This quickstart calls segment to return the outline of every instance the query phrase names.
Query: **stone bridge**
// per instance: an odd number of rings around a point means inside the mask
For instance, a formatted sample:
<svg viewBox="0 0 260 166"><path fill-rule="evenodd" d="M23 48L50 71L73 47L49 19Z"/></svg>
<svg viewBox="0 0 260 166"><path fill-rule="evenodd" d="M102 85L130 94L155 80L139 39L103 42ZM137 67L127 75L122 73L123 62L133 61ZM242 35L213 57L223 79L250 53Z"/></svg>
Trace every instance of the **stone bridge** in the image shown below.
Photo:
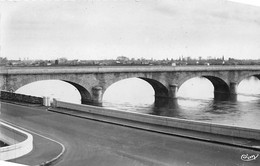
<svg viewBox="0 0 260 166"><path fill-rule="evenodd" d="M0 86L1 90L14 91L25 85L36 81L45 80L61 80L71 84L77 89L81 95L82 103L87 103L92 102L97 103L101 103L103 94L108 87L114 83L123 79L136 77L147 81L153 88L155 92L155 97L162 97L175 98L179 87L186 81L195 77L205 77L214 85L214 94L237 95L237 85L244 79L250 76L255 76L260 79L260 66L236 66L101 66L94 66L54 67L2 67L0 71Z"/></svg>

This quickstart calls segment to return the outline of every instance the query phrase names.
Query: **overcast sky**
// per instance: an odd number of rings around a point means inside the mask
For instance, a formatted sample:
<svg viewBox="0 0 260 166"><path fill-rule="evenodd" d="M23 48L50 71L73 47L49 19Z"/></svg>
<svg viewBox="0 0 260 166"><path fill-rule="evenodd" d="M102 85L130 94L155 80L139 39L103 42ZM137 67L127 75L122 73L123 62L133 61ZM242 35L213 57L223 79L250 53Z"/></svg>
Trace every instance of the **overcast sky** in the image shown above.
<svg viewBox="0 0 260 166"><path fill-rule="evenodd" d="M1 20L0 28L1 56L10 59L56 59L62 57L70 59L114 59L119 56L126 56L130 58L152 58L156 59L173 58L175 59L181 56L197 58L201 56L205 58L210 57L223 57L221 56L243 59L260 59L260 7L241 3L232 2L225 0L115 0L63 1L18 1L14 2L8 1L0 2Z"/></svg>

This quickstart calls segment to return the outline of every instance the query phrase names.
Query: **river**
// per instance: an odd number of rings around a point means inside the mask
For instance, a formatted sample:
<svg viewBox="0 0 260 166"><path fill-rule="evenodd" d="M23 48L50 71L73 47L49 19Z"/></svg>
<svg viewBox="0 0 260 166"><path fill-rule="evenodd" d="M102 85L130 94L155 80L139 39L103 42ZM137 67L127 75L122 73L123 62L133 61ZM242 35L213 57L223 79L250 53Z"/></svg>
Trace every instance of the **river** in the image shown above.
<svg viewBox="0 0 260 166"><path fill-rule="evenodd" d="M146 82L137 78L126 79L113 84L106 91L103 96L103 107L127 111L137 112L162 116L174 117L184 119L196 120L214 123L230 125L256 129L260 129L260 81L255 77L250 77L242 81L238 86L238 93L236 99L214 99L213 86L206 78L200 77L196 77L185 82L179 89L177 94L178 98L176 99L161 99L155 100L153 88ZM15 92L39 96L47 96L74 103L80 103L81 98L79 92L74 87L67 83L56 80L50 80L46 81L40 81L32 83L20 88Z"/></svg>

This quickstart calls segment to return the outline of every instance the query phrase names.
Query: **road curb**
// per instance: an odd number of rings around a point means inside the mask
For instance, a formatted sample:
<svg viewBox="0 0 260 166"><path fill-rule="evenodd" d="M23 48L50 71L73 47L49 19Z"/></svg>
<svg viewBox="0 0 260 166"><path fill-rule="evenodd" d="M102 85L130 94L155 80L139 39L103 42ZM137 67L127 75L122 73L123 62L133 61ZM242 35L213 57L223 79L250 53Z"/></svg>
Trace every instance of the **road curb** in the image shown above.
<svg viewBox="0 0 260 166"><path fill-rule="evenodd" d="M62 144L58 142L55 143L59 143L62 147L62 151L59 155L48 161L46 161L42 163L38 164L40 165L34 165L37 166L49 166L53 164L58 163L62 158L66 150L65 146Z"/></svg>

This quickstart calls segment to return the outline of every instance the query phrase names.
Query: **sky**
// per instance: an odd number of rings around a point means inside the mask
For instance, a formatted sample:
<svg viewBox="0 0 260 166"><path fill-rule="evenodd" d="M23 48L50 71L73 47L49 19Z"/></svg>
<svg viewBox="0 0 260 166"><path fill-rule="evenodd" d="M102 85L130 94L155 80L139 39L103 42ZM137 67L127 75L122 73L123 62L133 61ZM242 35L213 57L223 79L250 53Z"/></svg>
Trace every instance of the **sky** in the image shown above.
<svg viewBox="0 0 260 166"><path fill-rule="evenodd" d="M0 43L1 45L0 56L10 59L48 59L52 60L64 57L68 59L82 59L86 60L99 59L115 59L119 56L125 56L131 58L160 59L186 57L199 58L220 57L242 59L260 59L260 5L257 0L253 3L247 4L255 0L245 0L246 4L240 2L243 0L226 1L228 0L86 0L32 1L18 0L16 1L0 1L0 12L1 16L0 25Z"/></svg>
<svg viewBox="0 0 260 166"><path fill-rule="evenodd" d="M231 1L240 3L254 6L260 6L260 1L258 0L229 0Z"/></svg>

